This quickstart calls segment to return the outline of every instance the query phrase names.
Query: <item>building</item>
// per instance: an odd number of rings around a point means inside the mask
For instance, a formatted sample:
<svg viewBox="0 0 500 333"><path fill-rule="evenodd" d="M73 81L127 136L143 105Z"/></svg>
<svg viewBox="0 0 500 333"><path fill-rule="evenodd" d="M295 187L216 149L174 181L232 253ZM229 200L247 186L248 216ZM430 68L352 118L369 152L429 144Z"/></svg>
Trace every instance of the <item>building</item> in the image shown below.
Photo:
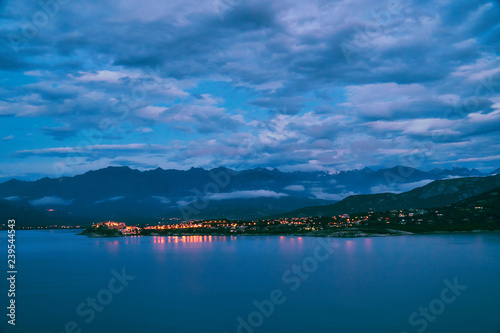
<svg viewBox="0 0 500 333"><path fill-rule="evenodd" d="M124 229L127 227L125 223L119 222L107 221L109 222L100 222L96 224L97 227L106 226L109 228L107 229L120 229L118 230Z"/></svg>

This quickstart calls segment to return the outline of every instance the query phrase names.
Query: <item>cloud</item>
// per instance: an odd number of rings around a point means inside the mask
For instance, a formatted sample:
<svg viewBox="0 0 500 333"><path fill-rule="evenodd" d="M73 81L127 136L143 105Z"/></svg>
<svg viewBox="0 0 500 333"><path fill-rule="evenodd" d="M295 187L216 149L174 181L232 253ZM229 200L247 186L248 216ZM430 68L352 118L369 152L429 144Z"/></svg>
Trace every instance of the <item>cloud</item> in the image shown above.
<svg viewBox="0 0 500 333"><path fill-rule="evenodd" d="M53 137L54 139L58 141L62 141L68 138L74 137L76 136L78 131L75 130L67 127L59 127L55 128L42 128L41 130L43 134Z"/></svg>
<svg viewBox="0 0 500 333"><path fill-rule="evenodd" d="M305 187L301 185L291 185L284 187L284 190L295 191L304 191L305 189Z"/></svg>
<svg viewBox="0 0 500 333"><path fill-rule="evenodd" d="M495 155L493 156L482 157L478 157L466 158L458 159L457 162L469 162L488 161L493 161L500 160L500 155Z"/></svg>
<svg viewBox="0 0 500 333"><path fill-rule="evenodd" d="M111 197L106 199L100 200L95 202L95 204L98 204L106 202L113 202L117 201L122 200L126 197L122 196L114 196L116 197Z"/></svg>
<svg viewBox="0 0 500 333"><path fill-rule="evenodd" d="M206 197L211 200L219 200L238 199L242 199L259 198L263 197L268 198L278 198L288 196L288 194L282 193L278 193L273 191L265 190L249 190L245 191L237 191L225 193L220 193L210 194Z"/></svg>
<svg viewBox="0 0 500 333"><path fill-rule="evenodd" d="M216 167L220 165L242 169L256 167L277 167L284 170L315 170L334 171L370 166L396 165L426 144L434 147L426 152L424 165L435 164L475 163L475 167L492 168L495 162L488 157L498 155L499 128L500 36L500 5L498 1L454 2L401 2L389 19L378 22L375 16L388 12L388 4L364 0L327 2L323 1L244 1L228 8L192 0L163 2L143 0L139 9L132 1L98 2L72 3L38 31L36 38L5 39L6 48L0 53L0 67L5 73L0 90L0 115L4 129L29 128L29 141L16 136L16 144L4 144L0 153L0 169L10 168L21 176L37 164L49 173L55 163L65 163L69 153L84 156L70 168L82 171L123 161L139 164L143 159L150 165L166 163L184 168L192 166ZM0 33L4 36L23 36L23 18L41 9L36 2L18 0L5 5ZM354 46L348 58L342 45Z"/></svg>
<svg viewBox="0 0 500 333"><path fill-rule="evenodd" d="M167 204L171 202L169 198L162 196L152 196L153 199L157 200L161 203L163 204Z"/></svg>
<svg viewBox="0 0 500 333"><path fill-rule="evenodd" d="M22 197L18 196L11 196L7 197L4 197L5 200L12 201L18 201L22 200Z"/></svg>
<svg viewBox="0 0 500 333"><path fill-rule="evenodd" d="M14 139L16 137L13 135L9 135L7 136L2 138L3 141L6 141Z"/></svg>
<svg viewBox="0 0 500 333"><path fill-rule="evenodd" d="M73 203L74 199L69 199L69 200L61 198L54 196L46 196L38 199L30 200L29 203L33 206L43 206L60 205L65 206L70 205Z"/></svg>
<svg viewBox="0 0 500 333"><path fill-rule="evenodd" d="M96 153L103 152L122 151L151 151L155 152L168 150L171 148L161 145L152 145L137 143L139 144L111 145L96 145L76 147L65 147L49 148L17 151L15 155L22 156L38 155L43 156L45 155L50 156L62 155L64 156L69 154L90 155Z"/></svg>
<svg viewBox="0 0 500 333"><path fill-rule="evenodd" d="M189 202L185 200L180 200L176 202L177 206L179 207L183 207L188 205L193 201Z"/></svg>
<svg viewBox="0 0 500 333"><path fill-rule="evenodd" d="M386 192L395 193L400 193L409 191L419 187L425 186L426 185L433 181L434 180L428 179L424 180L422 180L417 182L407 183L394 183L387 185L380 185L374 186L371 188L371 192L374 193L388 193Z"/></svg>
<svg viewBox="0 0 500 333"><path fill-rule="evenodd" d="M117 83L123 78L127 77L127 75L116 71L102 70L103 71L99 71L96 73L88 73L80 72L80 76L75 79L78 81L82 81L86 82L91 81L101 81L113 83Z"/></svg>
<svg viewBox="0 0 500 333"><path fill-rule="evenodd" d="M425 179L427 180L423 180L416 182L404 184L399 185L398 188L400 191L405 192L412 190L415 188L421 187L426 185L432 182L434 180L430 179Z"/></svg>
<svg viewBox="0 0 500 333"><path fill-rule="evenodd" d="M328 189L320 188L311 188L311 193L318 199L337 201L339 201L349 196L359 194L351 191L346 191L339 193L334 193L324 192Z"/></svg>

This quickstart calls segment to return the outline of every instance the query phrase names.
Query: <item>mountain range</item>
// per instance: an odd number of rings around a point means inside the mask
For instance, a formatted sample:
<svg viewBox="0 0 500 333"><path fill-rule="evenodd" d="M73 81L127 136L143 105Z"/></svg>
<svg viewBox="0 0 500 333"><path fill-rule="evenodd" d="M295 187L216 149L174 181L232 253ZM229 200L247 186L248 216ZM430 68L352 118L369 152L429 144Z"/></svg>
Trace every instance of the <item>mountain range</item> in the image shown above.
<svg viewBox="0 0 500 333"><path fill-rule="evenodd" d="M376 212L392 210L411 209L423 209L436 207L440 207L456 203L492 190L500 186L500 175L496 175L485 177L473 177L434 181L429 184L404 193L397 194L391 193L386 193L366 195L358 195L350 196L335 204L309 207L303 208L279 216L283 217L329 216L335 216L341 214L345 214L367 212L371 211Z"/></svg>
<svg viewBox="0 0 500 333"><path fill-rule="evenodd" d="M27 225L42 224L88 224L95 221L110 219L151 223L152 220L221 218L240 219L258 218L292 211L312 206L328 207L347 197L353 202L360 200L360 194L375 194L383 207L413 201L411 196L403 202L397 194L425 185L433 181L447 179L457 182L459 177L466 182L478 179L475 188L488 188L489 175L474 169L459 168L424 171L404 166L397 166L389 169L374 170L369 168L334 173L320 172L283 172L277 169L260 168L238 171L221 167L209 170L194 168L187 170L166 170L159 168L153 170L141 171L123 167L110 167L71 177L45 178L35 181L10 180L0 184L0 217L5 219L15 217ZM356 205L346 204L346 199L334 206L350 209ZM373 205L376 201L357 205L362 207ZM449 198L459 198L461 194L454 193ZM377 194L390 191L394 194ZM428 202L433 202L433 197L429 196Z"/></svg>

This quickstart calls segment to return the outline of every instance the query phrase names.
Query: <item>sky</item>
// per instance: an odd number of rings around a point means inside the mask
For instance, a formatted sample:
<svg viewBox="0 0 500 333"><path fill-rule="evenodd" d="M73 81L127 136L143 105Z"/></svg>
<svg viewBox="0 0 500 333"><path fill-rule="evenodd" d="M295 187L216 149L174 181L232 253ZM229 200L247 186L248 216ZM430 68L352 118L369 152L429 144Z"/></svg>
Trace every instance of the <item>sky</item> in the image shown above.
<svg viewBox="0 0 500 333"><path fill-rule="evenodd" d="M277 168L283 171L336 171L372 167L377 168L406 165L425 170L436 168L466 167L488 172L500 167L500 1L371 1L363 0L341 1L186 0L96 1L53 0L31 1L24 0L0 1L0 182L11 178L28 179L74 175L109 166L126 166L143 170L160 167L166 169L212 168L222 166L238 169L261 167Z"/></svg>

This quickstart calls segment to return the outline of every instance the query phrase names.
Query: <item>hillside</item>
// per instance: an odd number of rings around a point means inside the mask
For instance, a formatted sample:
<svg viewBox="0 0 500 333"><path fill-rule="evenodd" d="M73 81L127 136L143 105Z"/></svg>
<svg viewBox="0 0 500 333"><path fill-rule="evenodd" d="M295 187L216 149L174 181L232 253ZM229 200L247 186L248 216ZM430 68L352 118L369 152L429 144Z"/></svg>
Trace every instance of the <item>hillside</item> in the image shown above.
<svg viewBox="0 0 500 333"><path fill-rule="evenodd" d="M304 208L280 215L284 217L327 216L374 211L381 211L405 209L421 209L442 206L455 203L491 190L500 185L500 175L486 177L474 177L444 180L438 180L419 188L400 194L386 193L367 195L357 195L348 197L335 204L324 206L316 206Z"/></svg>
<svg viewBox="0 0 500 333"><path fill-rule="evenodd" d="M70 215L62 214L56 212L42 211L31 207L17 206L5 200L0 200L0 220L3 221L0 225L7 224L8 219L15 219L17 227L30 226L52 226L56 225L73 226L80 225L88 223L86 219L79 217L74 217Z"/></svg>

